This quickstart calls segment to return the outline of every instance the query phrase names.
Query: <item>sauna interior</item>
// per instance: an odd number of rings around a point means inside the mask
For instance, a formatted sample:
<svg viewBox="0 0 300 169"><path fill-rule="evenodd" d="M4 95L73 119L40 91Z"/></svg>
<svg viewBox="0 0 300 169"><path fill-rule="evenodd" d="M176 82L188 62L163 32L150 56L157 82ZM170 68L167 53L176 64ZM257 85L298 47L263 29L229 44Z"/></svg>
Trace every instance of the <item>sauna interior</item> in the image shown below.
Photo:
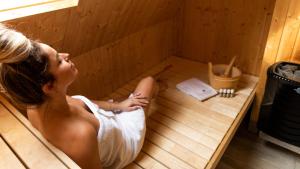
<svg viewBox="0 0 300 169"><path fill-rule="evenodd" d="M69 95L83 95L91 99L118 100L127 98L141 78L159 73L162 81L167 84L165 89L161 91L150 106L150 115L147 119L147 130L143 147L135 161L128 165L126 169L157 168L207 168L230 169L258 169L262 168L273 169L300 169L300 157L297 153L262 139L258 133L257 124L264 95L268 67L281 60L300 64L300 0L294 0L155 0L80 0L74 4L74 0L42 0L38 3L30 1L17 7L2 8L10 2L0 2L0 16L1 22L23 33L30 38L39 40L50 45L58 51L69 53L79 72L78 77L67 91ZM24 112L1 93L0 116L0 168L80 168L77 164L61 151L48 142L28 121ZM233 56L237 56L234 64L242 73L235 96L230 99L217 95L202 102L178 90L175 85L194 76L209 85L207 63L220 64L228 64ZM299 108L293 111L299 113Z"/></svg>

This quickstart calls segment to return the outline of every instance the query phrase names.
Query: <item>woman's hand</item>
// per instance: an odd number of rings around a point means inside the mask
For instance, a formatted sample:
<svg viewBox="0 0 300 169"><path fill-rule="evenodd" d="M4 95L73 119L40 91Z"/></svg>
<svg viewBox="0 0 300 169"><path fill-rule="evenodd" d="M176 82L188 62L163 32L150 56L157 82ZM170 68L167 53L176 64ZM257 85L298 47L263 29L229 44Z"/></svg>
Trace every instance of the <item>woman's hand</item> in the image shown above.
<svg viewBox="0 0 300 169"><path fill-rule="evenodd" d="M119 105L117 106L119 110L124 111L132 111L137 109L141 107L145 107L147 106L149 102L146 97L141 96L141 93L136 93L138 94L134 94L130 97L123 101L117 104Z"/></svg>

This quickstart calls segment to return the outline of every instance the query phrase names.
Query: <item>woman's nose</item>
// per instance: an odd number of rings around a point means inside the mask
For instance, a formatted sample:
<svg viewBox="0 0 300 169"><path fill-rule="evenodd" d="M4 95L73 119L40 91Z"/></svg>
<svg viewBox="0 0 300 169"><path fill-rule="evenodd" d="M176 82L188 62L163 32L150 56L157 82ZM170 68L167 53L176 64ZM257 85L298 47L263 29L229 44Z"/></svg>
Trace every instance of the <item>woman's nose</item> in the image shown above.
<svg viewBox="0 0 300 169"><path fill-rule="evenodd" d="M67 53L62 53L62 56L64 60L68 62L70 59L69 58L69 54Z"/></svg>

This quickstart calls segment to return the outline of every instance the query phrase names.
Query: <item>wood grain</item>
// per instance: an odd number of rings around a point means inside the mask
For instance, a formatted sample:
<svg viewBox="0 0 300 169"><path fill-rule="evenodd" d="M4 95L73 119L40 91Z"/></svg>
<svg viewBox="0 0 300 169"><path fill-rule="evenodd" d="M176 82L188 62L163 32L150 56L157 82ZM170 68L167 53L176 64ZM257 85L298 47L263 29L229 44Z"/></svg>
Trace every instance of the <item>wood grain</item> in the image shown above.
<svg viewBox="0 0 300 169"><path fill-rule="evenodd" d="M6 141L12 148L15 153L20 157L29 168L68 168L46 147L45 147L41 141L37 138L26 128L0 103L0 117L1 121L0 126L0 132L2 136ZM42 159L48 159L46 160L40 160Z"/></svg>
<svg viewBox="0 0 300 169"><path fill-rule="evenodd" d="M174 25L174 21L170 20L147 28L139 32L129 35L129 36L98 48L87 53L73 58L72 60L76 65L79 71L78 79L71 85L69 92L71 94L77 94L79 93L87 96L91 98L98 99L110 93L118 88L122 85L158 63L162 61L172 54L173 49L173 32L168 30Z"/></svg>
<svg viewBox="0 0 300 169"><path fill-rule="evenodd" d="M273 0L259 0L249 1L231 0L227 1L209 0L185 0L184 15L182 39L181 53L177 55L199 61L206 63L211 60L214 63L229 63L231 58L235 55L237 55L237 60L236 65L240 67L242 71L249 74L258 75L260 68L264 49L268 33L275 1Z"/></svg>
<svg viewBox="0 0 300 169"><path fill-rule="evenodd" d="M267 42L264 54L261 68L259 76L260 78L258 85L256 94L256 98L252 112L251 116L250 129L256 132L256 124L258 120L259 116L260 107L263 99L265 88L266 81L267 77L267 68L276 62L283 61L288 61L292 62L299 63L300 59L299 50L300 52L299 40L300 22L299 18L300 12L300 2L296 0L287 0L285 1L277 0L276 3Z"/></svg>
<svg viewBox="0 0 300 169"><path fill-rule="evenodd" d="M167 89L159 93L158 97L152 102L148 114L150 115L147 119L147 128L145 144L140 155L142 158L146 154L149 156L144 157L144 164L154 165L154 161L168 168L215 168L227 147L251 103L254 97L256 82L258 81L257 77L247 75L243 74L236 97L229 99L228 98L214 97L204 102L200 102L190 96L184 94L176 89L175 85L181 81L192 77L196 77L207 82L207 65L202 64L175 57L171 57L152 69L147 71L117 90L112 94L104 99L110 98L117 99L126 98L135 88L137 84L143 77L157 73L167 65L171 64L174 66L162 74L160 78L168 85Z"/></svg>
<svg viewBox="0 0 300 169"><path fill-rule="evenodd" d="M19 160L12 150L10 149L9 145L6 144L1 135L0 142L0 156L1 160L0 161L0 167L3 168L10 168L25 169L24 165Z"/></svg>
<svg viewBox="0 0 300 169"><path fill-rule="evenodd" d="M0 132L2 136L10 146L14 146L19 145L18 141L23 139L23 137L27 139L25 143L21 143L22 145L19 147L12 147L18 149L14 149L17 154L21 156L23 155L27 157L22 160L31 165L26 166L31 166L32 161L25 161L29 159L34 161L39 160L33 157L39 156L43 157L47 155L51 157L48 161L49 163L53 160L56 164L58 160L67 167L76 169L80 167L64 153L58 149L46 140L37 129L35 129L27 119L4 97L0 94L0 102L4 109L1 112L0 121L1 121L0 125L3 127ZM31 149L28 145L33 145L38 147ZM4 130L9 130L11 126L12 131L6 133ZM19 136L18 133L14 133L19 130L22 132ZM12 138L6 139L6 136L13 136ZM22 148L23 144L28 144L27 145L27 148L25 145L23 150ZM11 144L11 142L17 140L16 143ZM8 117L10 121L5 121ZM53 159L51 159L55 156L55 160ZM19 150L22 153L18 153ZM26 154L30 152L30 155ZM3 119L5 122L2 122ZM32 166L35 167L35 164Z"/></svg>

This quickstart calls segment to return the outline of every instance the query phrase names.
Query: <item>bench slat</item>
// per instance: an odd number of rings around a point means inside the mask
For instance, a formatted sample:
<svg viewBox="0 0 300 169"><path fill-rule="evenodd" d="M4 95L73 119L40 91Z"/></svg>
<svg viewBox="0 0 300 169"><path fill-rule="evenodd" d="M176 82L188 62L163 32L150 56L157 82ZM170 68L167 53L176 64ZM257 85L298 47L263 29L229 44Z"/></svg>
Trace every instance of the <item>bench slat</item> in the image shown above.
<svg viewBox="0 0 300 169"><path fill-rule="evenodd" d="M75 169L79 169L80 167L71 159L64 153L55 147L51 144L41 135L39 131L35 129L27 119L10 103L1 95L0 96L0 101L5 107L9 112L11 114L33 135L37 139L44 145L46 149L47 149L61 162L66 166L69 168ZM2 120L1 117L0 120Z"/></svg>
<svg viewBox="0 0 300 169"><path fill-rule="evenodd" d="M29 168L40 168L49 169L53 168L60 169L67 168L59 159L46 148L44 144L43 144L26 128L0 103L0 116L1 120L0 125L0 132L3 137L16 153L24 162ZM46 160L40 160L44 158Z"/></svg>
<svg viewBox="0 0 300 169"><path fill-rule="evenodd" d="M167 167L163 165L162 164L151 157L143 152L140 152L138 156L135 160L135 162L143 168L146 169L167 169Z"/></svg>
<svg viewBox="0 0 300 169"><path fill-rule="evenodd" d="M147 122L147 126L154 131L178 144L195 153L203 158L207 160L209 160L212 155L214 151L211 149L202 144L190 139L171 129L154 120L150 119L148 119Z"/></svg>
<svg viewBox="0 0 300 169"><path fill-rule="evenodd" d="M167 151L174 156L175 156L183 161L196 168L204 168L208 160L202 158L193 152L187 149L180 145L175 143L167 138L162 136L154 131L148 128L147 131L146 135L146 139L148 140L159 147L160 148L166 151Z"/></svg>
<svg viewBox="0 0 300 169"><path fill-rule="evenodd" d="M166 100L162 98L159 97L155 99L159 106L159 110L155 104L151 105L151 106L154 110L151 109L151 111L157 111L162 114L174 120L192 128L213 138L219 141L223 138L223 134L225 131L224 127L226 126L222 123L209 116L206 116L201 113L198 113L186 108L179 106L176 104L172 102Z"/></svg>
<svg viewBox="0 0 300 169"><path fill-rule="evenodd" d="M7 169L25 169L25 167L23 165L16 156L13 152L14 151L11 151L9 147L2 138L1 136L0 139L0 168Z"/></svg>
<svg viewBox="0 0 300 169"><path fill-rule="evenodd" d="M132 163L130 164L123 169L141 169L143 168L134 163Z"/></svg>
<svg viewBox="0 0 300 169"><path fill-rule="evenodd" d="M217 148L218 144L217 140L214 139L193 129L171 119L163 115L158 112L154 112L150 117L152 119L156 121L158 121L169 128L194 141L204 145L207 147L208 147L213 150L214 150Z"/></svg>
<svg viewBox="0 0 300 169"><path fill-rule="evenodd" d="M177 169L192 169L194 168L181 160L172 155L166 151L160 148L147 140L145 140L142 149L143 151L153 157L153 158L167 166L168 168Z"/></svg>

